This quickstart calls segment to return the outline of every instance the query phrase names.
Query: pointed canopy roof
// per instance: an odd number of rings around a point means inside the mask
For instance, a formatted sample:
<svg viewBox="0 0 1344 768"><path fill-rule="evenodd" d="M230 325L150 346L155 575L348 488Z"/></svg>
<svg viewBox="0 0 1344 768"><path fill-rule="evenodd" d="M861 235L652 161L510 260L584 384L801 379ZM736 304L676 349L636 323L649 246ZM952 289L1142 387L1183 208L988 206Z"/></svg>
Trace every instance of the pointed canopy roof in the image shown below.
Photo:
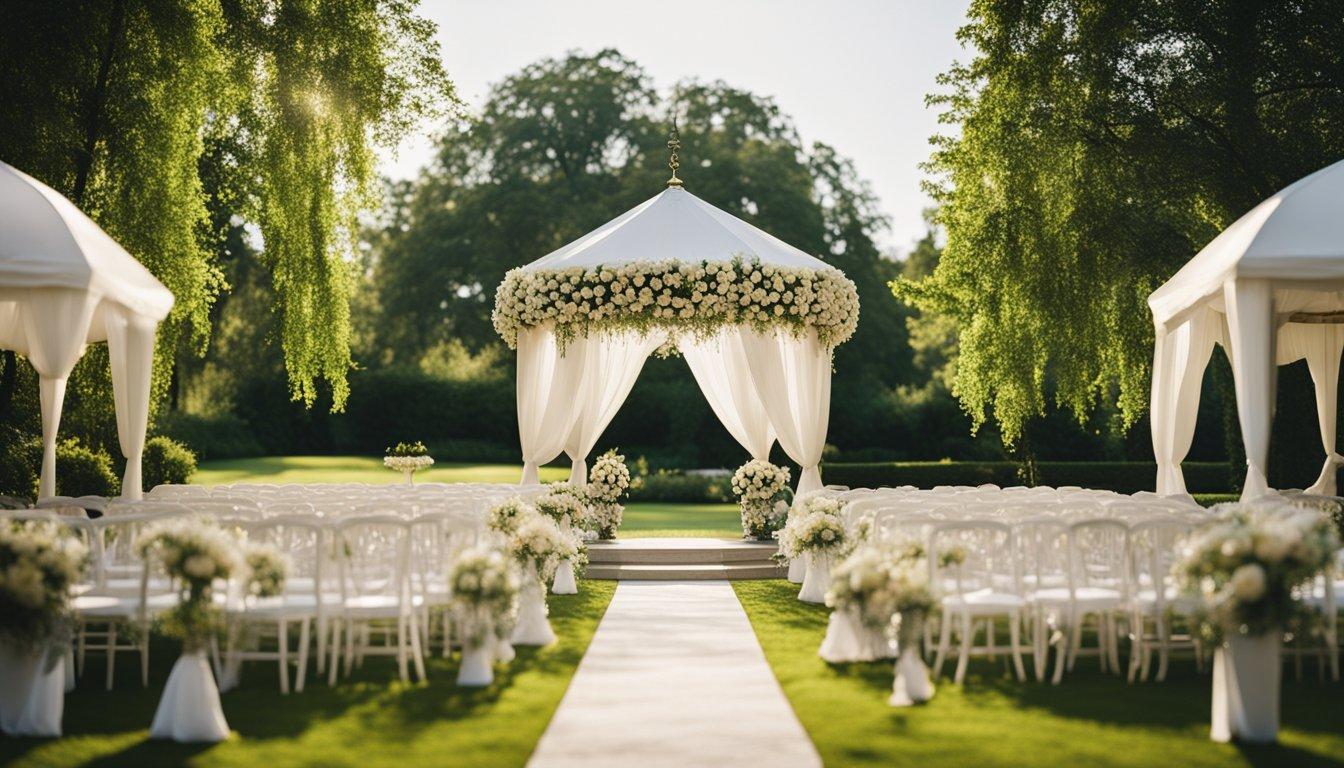
<svg viewBox="0 0 1344 768"><path fill-rule="evenodd" d="M69 288L83 290L121 305L132 312L157 322L166 317L175 298L147 269L66 198L39 181L0 161L0 290L34 288Z"/></svg>
<svg viewBox="0 0 1344 768"><path fill-rule="evenodd" d="M736 256L755 257L764 263L796 268L829 269L833 267L678 187L671 187L599 228L523 267L524 271L553 270L672 260L685 262L726 261Z"/></svg>
<svg viewBox="0 0 1344 768"><path fill-rule="evenodd" d="M1306 176L1259 204L1222 232L1161 287L1150 295L1148 302L1156 323L1162 326L1192 307L1219 298L1226 280L1239 278L1270 279L1303 286L1314 284L1325 290L1337 290L1344 279L1344 160Z"/></svg>

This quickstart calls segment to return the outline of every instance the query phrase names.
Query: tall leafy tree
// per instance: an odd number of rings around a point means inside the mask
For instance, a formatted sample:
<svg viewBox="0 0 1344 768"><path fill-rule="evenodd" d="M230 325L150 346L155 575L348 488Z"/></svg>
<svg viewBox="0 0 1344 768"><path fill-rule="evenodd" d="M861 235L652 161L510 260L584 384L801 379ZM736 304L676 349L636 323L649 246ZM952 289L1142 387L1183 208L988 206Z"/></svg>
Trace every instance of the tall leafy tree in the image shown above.
<svg viewBox="0 0 1344 768"><path fill-rule="evenodd" d="M977 425L994 416L1007 442L1019 440L1028 421L1045 413L1050 398L1083 420L1101 398L1115 397L1127 424L1146 408L1152 333L1145 297L1222 228L1272 192L1344 154L1344 14L1330 1L1146 0L1116 4L1073 0L976 0L958 37L976 53L941 77L944 93L931 99L959 134L939 137L930 164L947 248L930 278L900 281L896 292L927 312L954 317L959 334L955 392Z"/></svg>
<svg viewBox="0 0 1344 768"><path fill-rule="evenodd" d="M176 296L176 307L161 332L160 374L179 345L201 351L209 338L211 305L224 286L220 263L231 229L255 225L264 241L263 260L273 282L281 342L293 396L311 404L318 381L328 382L338 408L345 396L349 360L349 262L358 211L374 202L374 148L394 143L421 119L439 114L453 94L441 66L431 24L415 16L415 0L102 0L84 3L17 0L6 4L6 22L0 28L0 158L36 176L71 198L153 271ZM89 392L105 389L105 366L90 358L79 367Z"/></svg>

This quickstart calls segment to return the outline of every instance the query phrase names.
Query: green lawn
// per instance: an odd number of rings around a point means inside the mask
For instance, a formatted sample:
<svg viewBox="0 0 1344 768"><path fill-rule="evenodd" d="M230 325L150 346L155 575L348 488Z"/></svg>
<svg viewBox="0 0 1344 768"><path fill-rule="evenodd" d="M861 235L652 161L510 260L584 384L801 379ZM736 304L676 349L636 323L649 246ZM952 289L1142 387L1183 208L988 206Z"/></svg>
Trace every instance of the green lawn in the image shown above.
<svg viewBox="0 0 1344 768"><path fill-rule="evenodd" d="M1209 742L1210 678L1196 674L1192 663L1174 663L1167 682L1127 685L1122 678L1097 673L1094 659L1084 659L1059 687L1014 681L1004 675L1003 661L973 663L964 688L956 687L944 676L931 703L908 709L890 708L886 703L893 682L890 662L829 666L815 655L826 630L827 608L796 601L797 586L778 580L733 583L778 680L828 766L1093 766L1344 766L1344 685L1316 683L1314 664L1308 662L1306 680L1298 684L1289 673L1283 689L1283 728L1280 746L1255 748Z"/></svg>
<svg viewBox="0 0 1344 768"><path fill-rule="evenodd" d="M139 687L138 664L125 654L120 661L116 691L104 692L102 665L91 660L78 690L66 697L65 738L54 740L0 738L0 764L20 766L146 766L171 765L252 767L297 765L407 768L415 765L523 766L553 714L614 592L614 582L583 581L579 596L550 596L550 618L560 642L546 649L519 648L516 661L496 668L496 684L484 689L455 688L456 659L428 658L428 683L404 686L397 681L394 659L372 659L352 678L330 688L310 672L308 688L301 694L279 695L274 663L254 662L245 668L242 688L222 695L223 709L235 736L219 745L186 745L149 740L147 731L175 652L168 643L155 644L150 688Z"/></svg>
<svg viewBox="0 0 1344 768"><path fill-rule="evenodd" d="M402 482L402 476L384 467L380 458L353 456L285 456L222 460L202 462L191 482L201 485L214 485L238 482L275 483L329 483L348 482L387 483ZM741 537L741 530L737 507L731 504L632 503L627 505L620 534L626 537ZM515 483L521 475L520 465L439 463L426 472L416 473L417 481L434 482L484 482ZM542 467L541 480L548 482L565 480L569 470L557 467Z"/></svg>

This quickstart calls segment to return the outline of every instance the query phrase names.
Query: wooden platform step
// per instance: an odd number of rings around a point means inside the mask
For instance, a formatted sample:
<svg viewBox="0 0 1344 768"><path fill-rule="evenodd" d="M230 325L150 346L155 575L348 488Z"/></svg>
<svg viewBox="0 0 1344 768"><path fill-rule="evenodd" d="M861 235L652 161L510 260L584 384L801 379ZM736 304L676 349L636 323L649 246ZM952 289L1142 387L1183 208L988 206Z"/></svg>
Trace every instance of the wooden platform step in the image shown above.
<svg viewBox="0 0 1344 768"><path fill-rule="evenodd" d="M779 567L770 558L778 550L774 542L695 538L651 538L647 539L625 539L590 543L588 550L589 564L587 578L617 580L718 580L779 578L786 575L786 569Z"/></svg>

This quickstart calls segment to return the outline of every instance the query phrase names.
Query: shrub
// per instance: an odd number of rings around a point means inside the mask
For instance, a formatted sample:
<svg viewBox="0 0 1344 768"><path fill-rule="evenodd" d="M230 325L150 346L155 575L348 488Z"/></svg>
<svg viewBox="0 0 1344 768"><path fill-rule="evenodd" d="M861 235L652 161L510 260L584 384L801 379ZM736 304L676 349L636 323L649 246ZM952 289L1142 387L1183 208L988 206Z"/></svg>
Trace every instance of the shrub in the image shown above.
<svg viewBox="0 0 1344 768"><path fill-rule="evenodd" d="M731 475L693 475L675 471L658 470L658 472L637 477L632 483L629 495L630 501L696 503L733 502L731 490Z"/></svg>
<svg viewBox="0 0 1344 768"><path fill-rule="evenodd" d="M87 447L75 439L58 442L56 454L56 495L77 496L89 495L109 497L117 495L121 481L113 472L111 458L107 453ZM40 467L40 443L36 450L37 461Z"/></svg>
<svg viewBox="0 0 1344 768"><path fill-rule="evenodd" d="M151 489L161 484L185 484L195 472L197 467L195 454L181 443L167 436L160 435L151 438L147 441L142 460L143 487Z"/></svg>
<svg viewBox="0 0 1344 768"><path fill-rule="evenodd" d="M40 448L37 454L38 464L33 461L33 439L12 428L0 426L0 496L7 496L30 501L34 497L38 479L38 468L40 464Z"/></svg>
<svg viewBox="0 0 1344 768"><path fill-rule="evenodd" d="M904 485L929 488L939 485L977 485L990 483L1002 486L1021 485L1017 464L1011 462L883 462L881 463L823 464L822 471L824 483L854 487L886 487ZM1046 462L1036 464L1041 484L1053 486L1077 486L1128 493L1155 488L1156 464L1144 462ZM1192 493L1215 493L1228 491L1227 464L1219 462L1188 462L1183 465L1187 488Z"/></svg>
<svg viewBox="0 0 1344 768"><path fill-rule="evenodd" d="M264 455L262 447L246 423L234 415L205 416L178 412L169 412L158 418L156 427L159 433L189 447L194 453L194 458L203 459L243 458Z"/></svg>

